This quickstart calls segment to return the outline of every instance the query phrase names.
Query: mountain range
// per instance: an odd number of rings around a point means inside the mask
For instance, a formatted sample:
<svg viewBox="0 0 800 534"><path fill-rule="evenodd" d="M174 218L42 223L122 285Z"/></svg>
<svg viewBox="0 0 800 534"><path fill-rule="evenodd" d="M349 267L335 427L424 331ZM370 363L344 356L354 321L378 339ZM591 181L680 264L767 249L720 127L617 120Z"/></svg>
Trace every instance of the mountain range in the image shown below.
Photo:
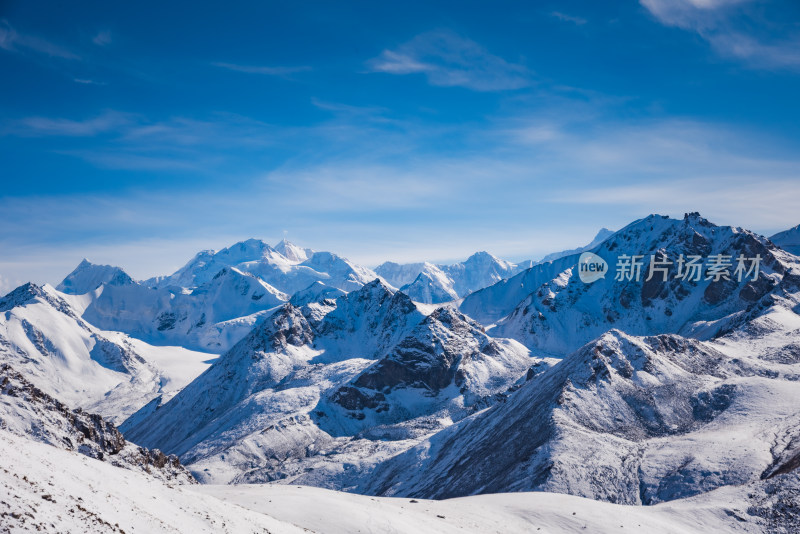
<svg viewBox="0 0 800 534"><path fill-rule="evenodd" d="M56 287L26 284L0 299L0 433L7 441L32 440L77 453L132 472L119 477L151 477L161 484L201 482L220 498L249 507L243 493L214 489L216 484L311 486L366 495L415 499L448 499L514 492L543 492L583 498L587 506L629 505L650 509L713 510L713 519L691 511L693 519L747 532L782 531L800 518L796 497L800 483L800 262L796 247L797 227L767 238L742 228L716 225L692 212L680 220L653 214L612 233L604 228L588 246L549 255L541 261L514 265L482 251L453 265L383 263L372 272L332 253L300 248L284 240L274 246L252 239L219 251L202 251L172 275L137 282L120 268L83 262ZM587 257L606 263L606 275L587 284L580 275ZM616 512L600 507L595 521L598 532Z"/></svg>

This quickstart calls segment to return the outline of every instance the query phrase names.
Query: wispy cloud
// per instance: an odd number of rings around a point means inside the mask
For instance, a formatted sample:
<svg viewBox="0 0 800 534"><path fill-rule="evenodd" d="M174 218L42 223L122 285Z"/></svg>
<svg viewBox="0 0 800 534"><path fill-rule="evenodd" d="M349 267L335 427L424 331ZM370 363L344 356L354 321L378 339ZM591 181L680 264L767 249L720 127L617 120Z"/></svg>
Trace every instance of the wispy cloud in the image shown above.
<svg viewBox="0 0 800 534"><path fill-rule="evenodd" d="M783 25L789 30L786 35L774 34L774 32L758 34L748 19L747 9L753 4L753 0L640 0L641 4L662 24L695 32L708 42L715 51L723 57L741 61L751 68L764 69L800 69L800 36L792 25Z"/></svg>
<svg viewBox="0 0 800 534"><path fill-rule="evenodd" d="M293 74L312 70L310 66L294 66L290 67L282 66L263 66L245 65L221 62L213 62L212 65L221 68L233 71L251 74L257 74L281 77L287 77Z"/></svg>
<svg viewBox="0 0 800 534"><path fill-rule="evenodd" d="M587 19L580 17L575 16L566 14L562 12L554 11L550 15L562 21L572 23L579 26L588 23Z"/></svg>
<svg viewBox="0 0 800 534"><path fill-rule="evenodd" d="M104 30L98 32L92 39L93 43L98 46L106 46L112 43L112 36L110 30Z"/></svg>
<svg viewBox="0 0 800 534"><path fill-rule="evenodd" d="M42 38L31 34L20 33L9 24L7 20L2 20L0 23L0 49L12 52L24 53L25 52L33 52L51 57L69 60L81 60L80 56L61 46L53 43Z"/></svg>
<svg viewBox="0 0 800 534"><path fill-rule="evenodd" d="M73 82L84 85L107 85L107 83L106 82L102 82L90 79L80 78L73 78Z"/></svg>
<svg viewBox="0 0 800 534"><path fill-rule="evenodd" d="M431 85L446 87L463 87L478 91L501 91L518 89L531 85L531 74L525 66L509 62L502 58L492 54L476 42L449 31L433 31L419 35L393 50L384 50L380 56L367 63L371 71L398 75L417 74L424 74Z"/></svg>
<svg viewBox="0 0 800 534"><path fill-rule="evenodd" d="M109 110L99 115L83 119L56 118L35 116L9 121L0 126L0 136L71 138L75 137L92 138L93 145L86 148L55 148L53 152L80 158L98 167L106 169L167 170L191 170L205 172L231 161L235 156L228 154L233 150L240 155L244 152L258 150L276 143L280 138L275 128L268 124L232 114L216 114L203 120L184 117L173 117L162 120L152 120L140 114Z"/></svg>
<svg viewBox="0 0 800 534"><path fill-rule="evenodd" d="M134 123L137 119L135 115L113 111L108 111L98 116L82 120L76 120L61 118L52 118L36 116L22 119L8 123L1 133L30 137L51 136L78 137L90 137L109 132L115 132Z"/></svg>

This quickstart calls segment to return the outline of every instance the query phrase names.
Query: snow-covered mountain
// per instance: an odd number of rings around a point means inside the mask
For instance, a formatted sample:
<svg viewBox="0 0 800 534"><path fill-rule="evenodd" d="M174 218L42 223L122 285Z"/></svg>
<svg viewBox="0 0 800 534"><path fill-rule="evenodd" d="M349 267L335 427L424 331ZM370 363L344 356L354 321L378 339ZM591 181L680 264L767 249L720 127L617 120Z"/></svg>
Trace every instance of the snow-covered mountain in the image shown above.
<svg viewBox="0 0 800 534"><path fill-rule="evenodd" d="M650 215L612 234L602 231L591 244L520 267L482 252L452 266L383 264L373 273L330 253L302 249L284 240L273 247L259 240L244 241L219 252L203 251L172 276L136 283L120 269L82 262L59 287L24 285L0 300L0 488L18 497L0 499L0 516L22 530L35 524L76 525L88 517L69 494L78 493L104 517L147 505L102 481L150 492L181 518L197 521L197 529L263 527L275 532L292 531L292 524L320 530L323 511L338 511L342 533L387 523L399 531L487 531L502 523L504 530L619 531L620 527L657 532L705 531L792 532L800 511L800 257L791 253L796 228L768 239L741 228L715 225L693 213L681 219ZM176 454L201 483L279 483L279 489L260 486L208 487L204 495L166 486L146 471L178 464L129 442ZM24 499L38 497L48 482L57 485L30 516L20 515ZM174 525L168 512L158 511L152 521L131 517L126 525ZM413 499L391 500L342 495L299 485ZM487 496L433 502L421 500L530 490L539 494ZM603 269L605 277L588 281L580 263ZM71 477L47 473L54 457ZM186 347L210 349L223 355L193 352ZM209 494L252 510L222 504ZM313 502L314 514L300 513Z"/></svg>
<svg viewBox="0 0 800 534"><path fill-rule="evenodd" d="M534 267L503 284L493 286L464 299L460 309L469 315L477 308L478 320L498 323L490 330L495 336L514 338L531 348L563 355L613 328L635 335L674 333L706 340L730 328L742 315L780 287L785 274L798 259L775 246L764 237L739 228L716 226L696 214L690 214L681 220L653 215L625 227L592 251L608 263L608 275L590 284L581 281L577 267L579 256L570 256ZM641 276L620 279L618 267L626 256L639 256ZM746 259L760 257L759 269L737 276L735 270L740 256ZM728 262L727 275L709 275L708 264L717 255ZM700 257L699 269L692 271L678 263L681 256L687 261L692 257ZM653 276L649 277L653 254L658 261L666 257L669 264L654 264ZM512 303L523 293L529 293L511 309ZM752 268L752 261L742 263L748 269ZM687 277L679 277L680 268ZM500 318L508 309L508 316Z"/></svg>
<svg viewBox="0 0 800 534"><path fill-rule="evenodd" d="M119 268L94 265L85 260L59 285L66 293L85 296L80 302L81 316L88 322L102 329L120 331L155 345L179 345L195 350L224 352L245 336L259 320L296 294L295 303L336 297L347 291L356 289L378 277L374 273L334 254L303 249L285 240L281 241L275 248L260 240L250 239L220 251L201 251L186 265L171 276L135 282Z"/></svg>
<svg viewBox="0 0 800 534"><path fill-rule="evenodd" d="M455 282L453 278L447 274L440 268L430 263L424 263L421 271L412 282L402 286L400 289L416 302L436 304L457 300L459 296L455 289Z"/></svg>
<svg viewBox="0 0 800 534"><path fill-rule="evenodd" d="M795 255L800 256L800 224L787 230L778 233L770 237L771 241L785 250Z"/></svg>
<svg viewBox="0 0 800 534"><path fill-rule="evenodd" d="M125 285L134 284L134 280L121 268L108 265L101 265L93 264L84 258L79 265L68 275L64 279L56 288L60 292L68 294L79 295L87 293L96 289L102 285Z"/></svg>
<svg viewBox="0 0 800 534"><path fill-rule="evenodd" d="M417 302L436 304L458 299L479 289L484 288L511 276L529 264L518 265L500 259L486 252L477 252L463 262L450 265L436 265L427 262L423 263L401 264L386 262L377 267L375 272L395 287L399 288Z"/></svg>
<svg viewBox="0 0 800 534"><path fill-rule="evenodd" d="M117 332L102 331L82 319L67 298L49 286L40 287L29 283L18 288L0 299L0 362L8 363L39 388L73 406L80 407L99 413L114 421L123 420L156 396L173 394L197 376L209 365L204 362L215 356L174 347L157 348Z"/></svg>
<svg viewBox="0 0 800 534"><path fill-rule="evenodd" d="M261 240L250 239L235 244L218 252L210 250L200 252L183 267L170 276L151 279L142 283L147 286L162 288L174 287L183 288L193 288L201 286L214 278L223 268L232 267L244 273L251 274L279 291L289 295L307 288L318 280L329 286L346 291L356 289L377 278L375 273L348 260L330 252L316 252L309 249L303 249L285 240L281 241L275 248Z"/></svg>
<svg viewBox="0 0 800 534"><path fill-rule="evenodd" d="M379 466L360 490L369 494L442 498L480 493L536 490L571 494L617 503L648 505L707 492L724 485L739 485L769 478L794 470L799 452L800 366L796 341L800 319L789 307L780 304L747 327L752 331L738 331L710 344L673 335L636 337L612 330L573 353L553 367L537 374L507 401L448 428ZM797 286L789 304L796 307L800 296ZM754 342L752 329L762 332ZM745 337L750 350L740 346Z"/></svg>
<svg viewBox="0 0 800 534"><path fill-rule="evenodd" d="M209 280L190 290L170 288L149 288L142 284L106 285L87 295L88 302L81 316L91 324L107 330L118 330L153 344L164 345L179 345L198 350L222 352L246 335L258 319L268 311L282 305L289 297L258 278L233 267L224 267Z"/></svg>
<svg viewBox="0 0 800 534"><path fill-rule="evenodd" d="M202 481L262 481L279 480L333 487L349 487L375 464L412 445L427 434L502 399L536 362L518 342L490 339L479 325L454 309L438 309L426 317L408 297L377 280L350 294L297 308L289 303L263 322L200 377L157 411L147 407L124 423L123 430L132 440L178 454ZM343 464L357 464L343 471Z"/></svg>

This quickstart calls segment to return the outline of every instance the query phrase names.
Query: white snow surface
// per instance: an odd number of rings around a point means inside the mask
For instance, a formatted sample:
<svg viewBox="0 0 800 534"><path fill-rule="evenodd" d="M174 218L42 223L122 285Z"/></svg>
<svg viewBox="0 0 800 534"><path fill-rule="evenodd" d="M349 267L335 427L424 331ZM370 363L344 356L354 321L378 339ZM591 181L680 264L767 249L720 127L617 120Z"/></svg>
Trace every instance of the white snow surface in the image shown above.
<svg viewBox="0 0 800 534"><path fill-rule="evenodd" d="M148 534L157 532L256 534L304 533L301 528L191 490L192 486L168 485L145 474L119 468L74 452L63 451L48 445L31 441L0 430L0 526L4 532L14 533L41 532L79 534L119 532Z"/></svg>
<svg viewBox="0 0 800 534"><path fill-rule="evenodd" d="M791 524L779 516L786 489L775 489L764 483L724 488L700 496L647 507L625 506L554 493L524 493L485 495L439 501L368 497L309 487L277 485L187 486L169 484L80 455L21 438L0 430L0 514L4 531L14 534L33 531L79 534L115 532L139 533L255 533L290 534L305 532L324 534L374 533L518 533L539 532L555 534L587 531L597 533L640 532L671 534L718 532L760 533L765 532L790 532ZM797 477L783 481L784 488L797 488Z"/></svg>

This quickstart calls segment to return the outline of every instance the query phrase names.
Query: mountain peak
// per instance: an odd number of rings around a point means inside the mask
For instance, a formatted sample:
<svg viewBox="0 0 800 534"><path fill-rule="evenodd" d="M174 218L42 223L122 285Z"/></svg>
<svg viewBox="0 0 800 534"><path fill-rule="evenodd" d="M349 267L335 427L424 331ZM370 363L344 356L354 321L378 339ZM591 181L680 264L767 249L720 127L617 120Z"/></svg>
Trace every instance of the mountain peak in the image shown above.
<svg viewBox="0 0 800 534"><path fill-rule="evenodd" d="M304 249L298 246L284 238L274 246L274 249L281 254L287 259L293 262L300 263L309 259L311 251L308 249Z"/></svg>
<svg viewBox="0 0 800 534"><path fill-rule="evenodd" d="M497 257L486 251L478 251L471 255L465 262L465 263L481 261L501 261Z"/></svg>
<svg viewBox="0 0 800 534"><path fill-rule="evenodd" d="M684 218L684 222L688 224L692 224L709 227L716 226L712 223L711 223L698 212L691 212L689 213L685 213ZM662 216L665 218L667 216Z"/></svg>
<svg viewBox="0 0 800 534"><path fill-rule="evenodd" d="M55 289L63 293L79 295L88 293L105 284L118 285L127 285L136 283L123 269L117 266L94 264L84 257L77 267L69 274L64 279Z"/></svg>

